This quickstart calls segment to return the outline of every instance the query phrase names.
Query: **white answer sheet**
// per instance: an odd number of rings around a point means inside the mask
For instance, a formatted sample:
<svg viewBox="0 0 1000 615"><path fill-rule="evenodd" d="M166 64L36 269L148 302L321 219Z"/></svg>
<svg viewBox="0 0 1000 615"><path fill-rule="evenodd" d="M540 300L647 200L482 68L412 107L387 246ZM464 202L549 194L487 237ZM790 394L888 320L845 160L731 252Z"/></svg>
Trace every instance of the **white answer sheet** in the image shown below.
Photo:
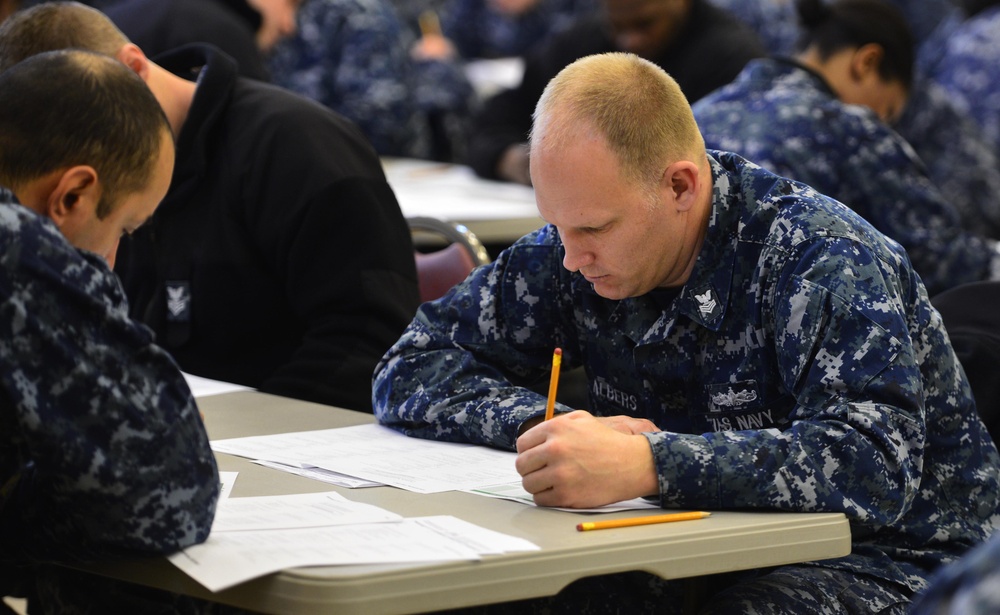
<svg viewBox="0 0 1000 615"><path fill-rule="evenodd" d="M490 486L469 490L467 492L477 495L509 500L532 506L536 506L532 495L524 489L521 482L516 482ZM596 513L607 513L627 510L650 509L660 508L658 504L642 498L634 498L634 499L622 501L598 507L586 509L579 508L577 509L553 507L558 510L583 513L589 512Z"/></svg>
<svg viewBox="0 0 1000 615"><path fill-rule="evenodd" d="M288 465L276 462L261 460L253 460L256 464L329 484L351 489L369 487L382 486L383 483L365 480L316 467L303 467Z"/></svg>
<svg viewBox="0 0 1000 615"><path fill-rule="evenodd" d="M220 481L220 501L229 497L234 486L239 473L234 471L229 472L225 471L219 471Z"/></svg>
<svg viewBox="0 0 1000 615"><path fill-rule="evenodd" d="M487 486L520 481L520 477L514 467L515 453L475 445L443 442L412 438L381 425L368 424L357 426L322 430L220 440L211 442L213 450L257 460L276 462L301 468L315 467L421 493L434 493L453 490L469 490Z"/></svg>
<svg viewBox="0 0 1000 615"><path fill-rule="evenodd" d="M219 502L211 533L254 530L302 528L402 520L401 516L376 506L348 500L336 492L288 495L229 498Z"/></svg>
<svg viewBox="0 0 1000 615"><path fill-rule="evenodd" d="M412 438L383 426L367 424L350 427L220 440L211 442L214 451L250 458L269 467L348 487L384 484L420 493L433 493L453 490L535 505L531 495L523 489L521 479L514 466L516 453L476 445L451 443ZM614 512L624 510L658 508L658 504L637 498L590 509L560 509L575 512ZM359 485L335 476L344 475L361 480ZM322 477L324 471L335 475Z"/></svg>
<svg viewBox="0 0 1000 615"><path fill-rule="evenodd" d="M479 559L481 554L539 549L532 543L486 530L451 517L404 519L397 522L347 525L330 527L223 532L213 532L205 543L191 547L170 557L171 562L209 590L218 591L266 574L293 567L370 564L435 562Z"/></svg>
<svg viewBox="0 0 1000 615"><path fill-rule="evenodd" d="M199 398L232 392L254 390L250 387L206 378L186 373L182 373L194 397Z"/></svg>

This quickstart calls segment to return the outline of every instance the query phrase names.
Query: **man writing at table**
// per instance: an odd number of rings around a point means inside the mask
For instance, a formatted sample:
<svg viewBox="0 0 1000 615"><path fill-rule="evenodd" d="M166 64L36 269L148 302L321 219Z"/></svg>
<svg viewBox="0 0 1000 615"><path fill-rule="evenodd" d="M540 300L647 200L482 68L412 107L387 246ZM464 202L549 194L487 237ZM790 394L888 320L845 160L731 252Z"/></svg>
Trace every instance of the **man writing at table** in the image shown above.
<svg viewBox="0 0 1000 615"><path fill-rule="evenodd" d="M524 486L541 506L590 507L640 496L656 497L664 508L843 511L852 523L853 554L843 558L742 574L714 584L707 612L867 612L872 603L899 613L933 569L985 538L999 525L998 455L974 409L971 392L941 323L904 251L846 207L800 184L776 176L733 154L706 150L688 104L675 82L659 68L633 55L607 54L577 60L550 82L536 109L531 140L531 170L540 215L551 224L522 239L440 301L425 305L376 370L373 397L379 421L411 435L516 449ZM562 347L564 365L586 367L591 412L558 408L563 414L539 425L546 400L525 387L546 379L553 347ZM637 610L666 608L670 584L651 581L615 597L637 601Z"/></svg>
<svg viewBox="0 0 1000 615"><path fill-rule="evenodd" d="M207 539L220 488L216 464L194 400L174 360L154 342L150 330L129 318L124 291L111 268L120 238L147 221L167 191L174 163L174 145L167 120L153 95L138 77L113 59L80 51L44 53L0 74L0 187L0 220L0 596L34 588L14 586L18 577L38 586L41 603L31 600L31 613L58 612L139 612L133 609L113 611L65 603L69 569L51 566L171 553ZM110 605L110 596L91 577L77 597Z"/></svg>

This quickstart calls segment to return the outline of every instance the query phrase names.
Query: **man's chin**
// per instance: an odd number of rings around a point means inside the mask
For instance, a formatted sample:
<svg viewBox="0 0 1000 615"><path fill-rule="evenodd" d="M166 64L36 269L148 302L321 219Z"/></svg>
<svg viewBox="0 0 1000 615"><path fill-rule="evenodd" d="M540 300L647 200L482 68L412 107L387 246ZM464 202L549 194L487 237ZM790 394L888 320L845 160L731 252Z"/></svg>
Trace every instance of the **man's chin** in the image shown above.
<svg viewBox="0 0 1000 615"><path fill-rule="evenodd" d="M620 286L607 281L602 278L590 283L597 294L602 297L611 300L619 300L627 298L634 295L627 292Z"/></svg>

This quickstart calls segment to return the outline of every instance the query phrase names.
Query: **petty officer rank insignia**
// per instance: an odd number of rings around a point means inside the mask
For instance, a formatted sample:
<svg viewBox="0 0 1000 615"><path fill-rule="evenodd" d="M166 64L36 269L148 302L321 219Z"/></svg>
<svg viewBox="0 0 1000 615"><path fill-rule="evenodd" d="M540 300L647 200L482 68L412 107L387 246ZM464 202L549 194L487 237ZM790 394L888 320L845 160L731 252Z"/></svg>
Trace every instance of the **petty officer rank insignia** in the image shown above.
<svg viewBox="0 0 1000 615"><path fill-rule="evenodd" d="M167 308L166 317L168 322L176 322L185 323L190 322L191 316L191 294L190 283L187 281L166 281L166 298Z"/></svg>
<svg viewBox="0 0 1000 615"><path fill-rule="evenodd" d="M698 312L705 322L711 322L717 319L721 315L722 310L717 293L710 287L704 287L704 288L693 291L692 295L696 303Z"/></svg>

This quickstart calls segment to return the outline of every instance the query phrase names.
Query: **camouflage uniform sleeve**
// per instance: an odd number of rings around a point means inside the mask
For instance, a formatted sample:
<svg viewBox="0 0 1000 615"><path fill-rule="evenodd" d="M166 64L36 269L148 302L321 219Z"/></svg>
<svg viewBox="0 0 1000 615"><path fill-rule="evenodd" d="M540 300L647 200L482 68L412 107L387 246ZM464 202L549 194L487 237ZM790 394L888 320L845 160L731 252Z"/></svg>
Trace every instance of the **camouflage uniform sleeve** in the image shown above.
<svg viewBox="0 0 1000 615"><path fill-rule="evenodd" d="M206 539L213 519L219 489L217 468L195 402L174 361L152 341L151 331L127 318L126 299L117 278L99 257L74 251L52 226L32 235L20 232L22 250L7 250L0 268L2 395L4 430L10 435L16 466L13 478L4 477L6 494L2 501L3 558L18 561L76 561L124 555L169 553Z"/></svg>
<svg viewBox="0 0 1000 615"><path fill-rule="evenodd" d="M390 349L376 368L373 387L373 403L376 417L382 423L416 437L477 443L513 450L521 422L544 413L546 397L523 387L544 382L550 371L553 348L563 346L563 364L567 369L579 361L579 350L564 328L574 317L563 304L569 303L557 249L546 240L554 231L547 227L501 254L496 261L479 269L442 299L423 305L401 339Z"/></svg>
<svg viewBox="0 0 1000 615"><path fill-rule="evenodd" d="M717 432L699 435L665 433L648 434L658 468L662 503L665 507L756 508L803 511L841 510L871 529L896 521L907 512L921 483L925 437L925 405L954 403L954 392L961 391L963 378L946 341L938 314L929 307L925 291L900 253L891 267L856 240L823 238L806 241L760 282L764 298L761 352L777 364L781 386L795 398L788 429ZM912 320L905 315L910 308L919 314Z"/></svg>

